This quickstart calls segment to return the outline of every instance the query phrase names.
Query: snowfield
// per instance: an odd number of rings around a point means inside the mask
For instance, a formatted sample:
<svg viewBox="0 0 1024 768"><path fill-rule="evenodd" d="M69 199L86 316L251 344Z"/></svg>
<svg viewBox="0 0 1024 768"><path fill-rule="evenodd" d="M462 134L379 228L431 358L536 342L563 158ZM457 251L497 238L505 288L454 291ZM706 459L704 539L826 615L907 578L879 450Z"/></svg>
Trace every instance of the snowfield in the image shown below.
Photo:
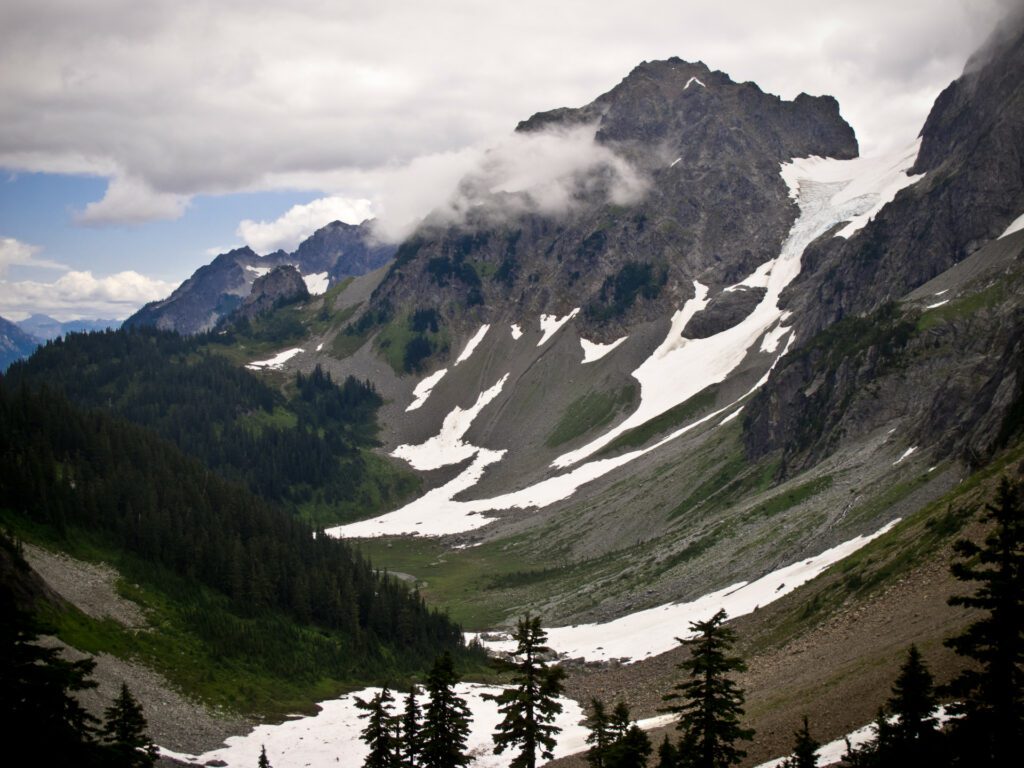
<svg viewBox="0 0 1024 768"><path fill-rule="evenodd" d="M456 361L454 365L457 366L461 363L469 359L490 328L490 324L484 324L478 331L469 341L464 349Z"/></svg>
<svg viewBox="0 0 1024 768"><path fill-rule="evenodd" d="M540 326L542 333L542 338L537 342L537 347L541 347L562 327L579 313L580 309L575 307L569 314L560 318L554 315L541 314L540 319Z"/></svg>
<svg viewBox="0 0 1024 768"><path fill-rule="evenodd" d="M285 363L297 354L304 352L303 348L293 348L279 353L270 359L261 361L254 361L246 365L245 367L252 370L282 370Z"/></svg>
<svg viewBox="0 0 1024 768"><path fill-rule="evenodd" d="M1001 239L1024 229L1024 214L1015 219L997 239Z"/></svg>
<svg viewBox="0 0 1024 768"><path fill-rule="evenodd" d="M444 368L426 377L417 384L413 391L414 400L410 405L405 408L406 412L412 411L421 407L428 399L433 389L447 373L448 369Z"/></svg>
<svg viewBox="0 0 1024 768"><path fill-rule="evenodd" d="M272 765L324 768L361 765L369 750L358 736L365 724L355 703L355 698L367 700L380 692L381 688L367 688L322 703L317 714L280 723L256 726L248 735L228 738L224 747L198 755L181 754L161 748L162 755L191 764L206 765L213 761L220 761L230 768L256 766L262 744ZM515 751L494 756L492 736L500 718L496 703L483 699L484 695L501 693L502 687L463 683L457 686L457 693L466 700L473 717L467 746L474 768L508 768ZM561 728L554 753L556 757L563 757L586 748L585 740L588 730L580 723L586 716L577 702L567 698L559 698L564 711L556 717L556 725ZM395 698L402 700L404 694L398 693ZM398 701L397 712L402 709Z"/></svg>
<svg viewBox="0 0 1024 768"><path fill-rule="evenodd" d="M315 296L324 294L328 288L328 272L323 272L310 275L303 275L303 280L310 295Z"/></svg>
<svg viewBox="0 0 1024 768"><path fill-rule="evenodd" d="M828 568L890 530L900 520L896 519L872 534L856 537L810 558L774 571L752 582L740 582L687 603L672 603L632 613L609 622L547 628L549 646L565 658L592 661L616 660L631 663L669 651L678 645L676 638L687 637L690 623L710 619L719 609L725 609L730 618L743 616L782 597L821 574ZM507 652L515 647L511 640L480 640L490 651ZM481 638L470 633L467 638Z"/></svg>
<svg viewBox="0 0 1024 768"><path fill-rule="evenodd" d="M629 336L623 336L615 341L607 344L594 343L580 337L580 342L584 355L583 364L594 362L604 357L624 342Z"/></svg>

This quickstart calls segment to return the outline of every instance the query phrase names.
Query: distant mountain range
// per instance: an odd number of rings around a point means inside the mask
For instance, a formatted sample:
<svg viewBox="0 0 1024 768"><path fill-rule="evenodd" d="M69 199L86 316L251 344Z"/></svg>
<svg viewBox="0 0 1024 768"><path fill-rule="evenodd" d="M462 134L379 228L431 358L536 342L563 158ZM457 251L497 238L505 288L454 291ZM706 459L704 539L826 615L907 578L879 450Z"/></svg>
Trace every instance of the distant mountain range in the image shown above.
<svg viewBox="0 0 1024 768"><path fill-rule="evenodd" d="M24 320L15 322L0 317L0 373L12 363L29 355L40 345L46 341L73 332L87 332L119 327L122 323L116 320L86 319L62 322L43 314L35 314Z"/></svg>

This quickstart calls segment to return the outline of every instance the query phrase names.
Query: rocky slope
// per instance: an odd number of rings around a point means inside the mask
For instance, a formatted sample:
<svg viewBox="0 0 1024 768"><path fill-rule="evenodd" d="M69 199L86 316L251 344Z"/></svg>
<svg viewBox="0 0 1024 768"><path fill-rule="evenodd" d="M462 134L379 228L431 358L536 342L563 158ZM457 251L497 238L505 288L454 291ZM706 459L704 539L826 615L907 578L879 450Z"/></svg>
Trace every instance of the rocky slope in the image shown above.
<svg viewBox="0 0 1024 768"><path fill-rule="evenodd" d="M318 230L291 253L280 251L261 257L248 247L240 248L218 256L213 262L200 268L166 299L149 303L125 321L125 327L148 326L190 334L208 331L242 304L249 295L257 278L279 266L292 265L307 279L309 287L319 292L347 277L361 275L376 269L388 261L394 252L394 246L378 243L373 239L368 222L355 226L336 221Z"/></svg>
<svg viewBox="0 0 1024 768"><path fill-rule="evenodd" d="M259 277L254 281L249 295L231 316L250 320L279 306L308 298L310 293L298 269L290 265L282 265Z"/></svg>

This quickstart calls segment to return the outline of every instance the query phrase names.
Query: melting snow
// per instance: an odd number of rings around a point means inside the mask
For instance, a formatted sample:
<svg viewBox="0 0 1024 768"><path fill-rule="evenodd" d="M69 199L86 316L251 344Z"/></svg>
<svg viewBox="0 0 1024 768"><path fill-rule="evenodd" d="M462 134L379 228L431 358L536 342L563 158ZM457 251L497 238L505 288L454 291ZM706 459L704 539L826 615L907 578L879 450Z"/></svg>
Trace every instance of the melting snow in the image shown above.
<svg viewBox="0 0 1024 768"><path fill-rule="evenodd" d="M188 755L161 749L163 755L192 764L204 765L220 760L230 768L256 766L262 745L272 765L307 766L311 768L335 768L339 765L361 765L369 752L359 736L366 722L359 719L360 710L355 706L355 697L367 700L380 692L380 688L366 688L322 703L317 715L289 720L279 724L259 724L248 735L228 737L224 747L198 755ZM467 746L473 768L507 768L515 755L514 749L501 755L494 755L492 735L501 719L497 703L484 699L484 694L499 694L503 688L462 682L455 687L458 695L465 699L472 716ZM576 701L562 697L560 701L563 709L554 722L561 730L554 751L555 757L563 757L585 749L588 730L581 724L586 715ZM396 693L396 712L400 713L404 694Z"/></svg>
<svg viewBox="0 0 1024 768"><path fill-rule="evenodd" d="M415 410L421 407L429 397L433 389L447 373L448 368L443 368L421 380L413 390L414 401L405 409L407 412Z"/></svg>
<svg viewBox="0 0 1024 768"><path fill-rule="evenodd" d="M743 405L724 418L719 422L719 426L726 424L738 417L743 410Z"/></svg>
<svg viewBox="0 0 1024 768"><path fill-rule="evenodd" d="M684 90L689 89L690 85L696 83L696 84L706 88L705 84L701 80L695 76L691 76L684 87Z"/></svg>
<svg viewBox="0 0 1024 768"><path fill-rule="evenodd" d="M760 346L760 351L771 354L775 352L780 342L789 333L790 328L781 324L789 315L788 311L781 316L779 325L767 333L765 335Z"/></svg>
<svg viewBox="0 0 1024 768"><path fill-rule="evenodd" d="M772 259L762 264L750 275L742 281L733 285L726 287L723 292L731 292L737 290L742 287L763 288L767 288L771 272L776 263L777 259Z"/></svg>
<svg viewBox="0 0 1024 768"><path fill-rule="evenodd" d="M1024 229L1024 214L1015 219L997 239L1001 239Z"/></svg>
<svg viewBox="0 0 1024 768"><path fill-rule="evenodd" d="M458 358L455 363L456 366L470 358L474 351L486 334L490 327L490 324L484 324L472 338L468 342L466 346Z"/></svg>
<svg viewBox="0 0 1024 768"><path fill-rule="evenodd" d="M517 340L522 337L523 333L521 327L517 324L511 324L510 328L513 340Z"/></svg>
<svg viewBox="0 0 1024 768"><path fill-rule="evenodd" d="M263 276L271 271L271 267L254 267L246 265L245 270L253 273L255 278Z"/></svg>
<svg viewBox="0 0 1024 768"><path fill-rule="evenodd" d="M267 360L259 361L254 361L246 365L246 368L254 370L266 369L281 370L285 362L289 360L297 354L302 353L304 350L300 348L293 348L279 353L275 356Z"/></svg>
<svg viewBox="0 0 1024 768"><path fill-rule="evenodd" d="M680 157L674 160L668 167L671 168L673 167L680 162L682 158Z"/></svg>
<svg viewBox="0 0 1024 768"><path fill-rule="evenodd" d="M541 340L537 344L538 347L542 346L568 321L578 314L580 308L575 308L567 315L561 318L553 315L542 314L540 318L540 327L543 333Z"/></svg>
<svg viewBox="0 0 1024 768"><path fill-rule="evenodd" d="M580 342L584 355L582 363L584 364L596 361L600 359L612 351L626 340L629 336L624 336L608 344L602 344L591 342L580 337Z"/></svg>
<svg viewBox="0 0 1024 768"><path fill-rule="evenodd" d="M832 565L860 549L871 541L889 531L900 520L896 519L872 534L856 537L816 556L779 569L750 583L740 582L687 603L672 603L640 611L608 622L547 629L549 646L568 659L583 658L588 661L621 659L629 663L669 651L678 645L676 637L687 637L690 623L708 619L721 609L725 609L731 619L743 616L778 599L818 576ZM482 641L487 648L497 651L509 651L513 646L512 640Z"/></svg>
<svg viewBox="0 0 1024 768"><path fill-rule="evenodd" d="M303 279L310 294L314 296L321 295L327 291L328 287L328 272L322 272L310 275L304 275Z"/></svg>
<svg viewBox="0 0 1024 768"><path fill-rule="evenodd" d="M933 304L927 305L925 309L928 310L940 307L948 303L949 299L945 300L942 300Z"/></svg>
<svg viewBox="0 0 1024 768"><path fill-rule="evenodd" d="M948 292L949 290L950 289L945 289L935 293L934 296L941 296Z"/></svg>
<svg viewBox="0 0 1024 768"><path fill-rule="evenodd" d="M904 452L897 460L893 462L893 466L898 465L911 455L919 449L916 445L911 447L907 448Z"/></svg>

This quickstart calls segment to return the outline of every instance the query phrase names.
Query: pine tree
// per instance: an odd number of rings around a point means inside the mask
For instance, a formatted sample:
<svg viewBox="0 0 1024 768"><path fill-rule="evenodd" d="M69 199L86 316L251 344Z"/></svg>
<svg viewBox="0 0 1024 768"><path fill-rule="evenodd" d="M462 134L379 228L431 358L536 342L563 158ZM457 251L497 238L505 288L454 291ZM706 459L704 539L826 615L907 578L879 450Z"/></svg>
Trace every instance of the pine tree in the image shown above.
<svg viewBox="0 0 1024 768"><path fill-rule="evenodd" d="M613 709L609 722L610 730L614 740L621 739L629 729L632 723L632 718L628 707L623 701L619 701Z"/></svg>
<svg viewBox="0 0 1024 768"><path fill-rule="evenodd" d="M804 714L802 728L795 733L795 742L792 755L784 762L782 768L817 768L817 753L821 744L810 735L808 717Z"/></svg>
<svg viewBox="0 0 1024 768"><path fill-rule="evenodd" d="M960 559L950 569L958 580L978 585L975 594L950 598L949 604L982 610L984 614L961 634L947 641L947 646L975 662L953 680L947 691L958 700L948 710L957 717L951 721L953 748L960 765L1014 765L1024 736L1024 520L1022 516L1022 487L1003 478L994 504L986 505L981 519L994 524L982 547L968 540L958 541L955 546Z"/></svg>
<svg viewBox="0 0 1024 768"><path fill-rule="evenodd" d="M272 768L266 753L265 745L261 745L261 750L260 755L258 761L258 768Z"/></svg>
<svg viewBox="0 0 1024 768"><path fill-rule="evenodd" d="M555 716L563 710L557 699L563 688L564 671L559 666L549 666L543 657L552 651L544 645L546 634L542 628L538 617L527 616L519 621L513 637L517 644L512 661L499 662L499 666L512 672L514 685L499 695L490 697L499 703L499 712L504 716L493 737L496 755L511 747L519 746L519 752L510 763L511 768L536 768L538 751L544 759L552 759L556 735L561 729L554 724Z"/></svg>
<svg viewBox="0 0 1024 768"><path fill-rule="evenodd" d="M422 746L421 712L417 697L417 687L414 683L405 699L405 706L401 721L401 738L399 752L399 763L402 768L418 768Z"/></svg>
<svg viewBox="0 0 1024 768"><path fill-rule="evenodd" d="M394 700L389 690L385 687L369 701L356 698L355 702L357 707L366 713L358 715L360 719L365 719L367 723L361 734L361 739L369 748L369 753L363 763L364 768L393 768L395 761L395 745L394 736L395 722L390 705Z"/></svg>
<svg viewBox="0 0 1024 768"><path fill-rule="evenodd" d="M420 765L424 768L457 768L468 764L469 759L465 752L465 745L469 731L470 714L465 702L454 690L458 678L454 670L451 655L447 652L437 659L427 679L427 689L429 701L426 707L422 731L422 749Z"/></svg>
<svg viewBox="0 0 1024 768"><path fill-rule="evenodd" d="M658 757L657 768L677 768L679 761L679 757L677 748L670 740L666 734L658 750Z"/></svg>
<svg viewBox="0 0 1024 768"><path fill-rule="evenodd" d="M912 763L936 765L941 757L940 735L934 715L937 704L934 692L933 678L915 645L911 645L906 659L892 688L892 695L888 702L888 709L897 719L891 727L891 760L887 755L882 757L895 765Z"/></svg>
<svg viewBox="0 0 1024 768"><path fill-rule="evenodd" d="M689 675L689 679L677 684L674 692L665 696L664 700L676 702L663 710L679 715L677 727L683 734L680 749L681 760L697 768L721 768L738 763L747 753L735 745L737 741L752 739L754 731L740 727L740 718L743 714L744 694L728 674L746 670L746 665L741 659L726 655L736 637L731 630L722 626L727 617L725 610L721 610L709 620L690 624L690 630L696 635L691 640L678 640L691 649L691 657L677 666Z"/></svg>
<svg viewBox="0 0 1024 768"><path fill-rule="evenodd" d="M104 741L118 753L125 765L142 767L154 765L157 755L157 749L146 733L147 723L141 706L123 681L120 692L110 707L105 710L102 734Z"/></svg>
<svg viewBox="0 0 1024 768"><path fill-rule="evenodd" d="M652 751L652 747L648 735L633 722L627 705L623 702L619 702L614 709L611 721L611 731L613 739L606 749L604 761L605 768L644 768Z"/></svg>
<svg viewBox="0 0 1024 768"><path fill-rule="evenodd" d="M596 698L591 698L591 715L587 724L590 731L585 742L591 746L587 753L587 763L594 768L604 768L605 757L608 747L613 739L609 718L603 701Z"/></svg>

